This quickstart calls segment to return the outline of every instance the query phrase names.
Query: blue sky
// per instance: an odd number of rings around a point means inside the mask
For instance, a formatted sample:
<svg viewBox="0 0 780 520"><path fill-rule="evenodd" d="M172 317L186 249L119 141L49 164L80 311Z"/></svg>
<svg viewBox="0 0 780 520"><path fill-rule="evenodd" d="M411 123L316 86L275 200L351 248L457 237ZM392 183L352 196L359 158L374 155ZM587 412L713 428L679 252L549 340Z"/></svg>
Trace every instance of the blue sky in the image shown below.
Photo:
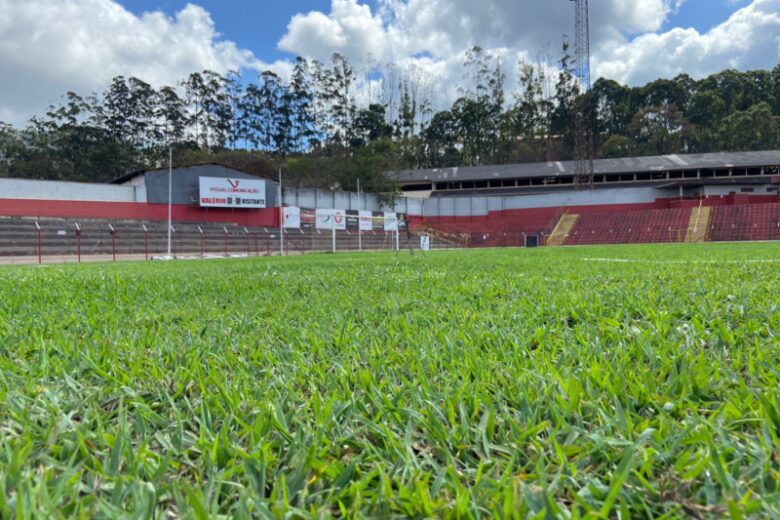
<svg viewBox="0 0 780 520"><path fill-rule="evenodd" d="M252 50L258 58L271 62L289 55L277 49L277 44L286 32L287 25L294 15L314 11L329 12L330 0L194 0L190 2L183 0L124 0L120 2L129 10L139 15L144 12L160 10L172 16L190 3L195 3L205 8L211 15L219 32L226 38L234 41L241 46Z"/></svg>
<svg viewBox="0 0 780 520"><path fill-rule="evenodd" d="M740 8L748 4L749 0L686 0L676 13L671 15L664 26L664 30L668 30L674 27L681 27L685 28L692 27L702 32L705 32L727 20L730 15Z"/></svg>
<svg viewBox="0 0 780 520"><path fill-rule="evenodd" d="M507 91L517 88L517 62L537 61L549 51L550 63L557 60L563 33L573 33L573 9L570 0L189 0L101 0L0 0L0 121L22 124L32 115L42 113L68 90L85 94L104 91L114 75L137 76L156 86L175 85L192 72L208 69L223 73L240 68L248 79L269 68L286 78L296 55L327 62L335 51L347 57L357 71L365 71L356 88L363 102L388 102L378 75L368 73L377 67L393 71L395 86L399 79L414 80L437 108L452 103L464 81L464 53L477 44L501 59L507 75ZM591 0L593 78L604 77L632 86L685 73L699 79L727 68L742 70L774 68L780 61L780 0Z"/></svg>

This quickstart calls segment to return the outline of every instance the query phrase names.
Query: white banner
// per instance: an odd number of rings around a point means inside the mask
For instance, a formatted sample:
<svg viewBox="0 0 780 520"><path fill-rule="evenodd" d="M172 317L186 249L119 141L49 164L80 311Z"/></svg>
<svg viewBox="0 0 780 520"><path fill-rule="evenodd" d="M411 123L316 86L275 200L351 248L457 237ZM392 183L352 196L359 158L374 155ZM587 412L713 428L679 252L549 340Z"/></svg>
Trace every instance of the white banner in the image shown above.
<svg viewBox="0 0 780 520"><path fill-rule="evenodd" d="M362 231L371 231L373 228L372 211L359 211L359 229Z"/></svg>
<svg viewBox="0 0 780 520"><path fill-rule="evenodd" d="M326 229L331 230L335 228L337 230L346 230L347 227L346 214L344 210L334 209L318 209L316 212L316 225L317 229Z"/></svg>
<svg viewBox="0 0 780 520"><path fill-rule="evenodd" d="M430 236L428 236L422 235L424 236L420 236L420 249L423 251L430 251L430 247L431 243L430 240Z"/></svg>
<svg viewBox="0 0 780 520"><path fill-rule="evenodd" d="M399 227L397 214L393 212L384 212L384 231L398 231Z"/></svg>
<svg viewBox="0 0 780 520"><path fill-rule="evenodd" d="M266 184L264 180L236 179L199 177L199 201L201 207L251 208L266 208Z"/></svg>
<svg viewBox="0 0 780 520"><path fill-rule="evenodd" d="M301 211L299 207L294 207L284 207L283 218L283 228L298 229L301 227Z"/></svg>

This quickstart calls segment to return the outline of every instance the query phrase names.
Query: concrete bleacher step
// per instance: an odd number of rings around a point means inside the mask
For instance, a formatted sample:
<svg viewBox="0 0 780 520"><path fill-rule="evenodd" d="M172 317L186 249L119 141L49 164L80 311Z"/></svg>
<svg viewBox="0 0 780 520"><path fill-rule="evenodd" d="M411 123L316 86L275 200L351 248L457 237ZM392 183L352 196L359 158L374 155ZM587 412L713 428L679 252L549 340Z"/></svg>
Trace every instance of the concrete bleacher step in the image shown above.
<svg viewBox="0 0 780 520"><path fill-rule="evenodd" d="M698 208L694 209L691 213L685 239L685 243L694 243L703 242L706 240L707 232L709 225L711 213L711 208L701 206Z"/></svg>
<svg viewBox="0 0 780 520"><path fill-rule="evenodd" d="M555 247L563 245L569 236L571 231L575 226L580 216L576 214L563 214L559 221L547 240L546 245Z"/></svg>
<svg viewBox="0 0 780 520"><path fill-rule="evenodd" d="M212 255L237 254L262 255L279 253L279 229L262 227L252 228L222 223L174 223L172 251L178 255L197 256L201 254ZM109 256L113 253L112 236L109 225L116 231L116 254L154 255L163 254L167 251L167 224L158 222L92 220L79 220L81 235L81 252L83 256L96 255ZM78 249L76 221L65 219L46 219L0 218L0 256L37 256L39 248L39 233L36 223L40 228L41 249L44 256L76 256ZM332 250L332 233L310 229L285 231L287 249L292 252L327 252ZM392 250L395 246L395 238L393 234L381 232L367 232L362 235L363 250ZM337 251L358 250L358 236L356 232L346 234L340 232L337 237ZM400 237L400 247L405 248L419 244L417 237L408 239L403 233ZM443 247L440 243L434 242L434 248Z"/></svg>

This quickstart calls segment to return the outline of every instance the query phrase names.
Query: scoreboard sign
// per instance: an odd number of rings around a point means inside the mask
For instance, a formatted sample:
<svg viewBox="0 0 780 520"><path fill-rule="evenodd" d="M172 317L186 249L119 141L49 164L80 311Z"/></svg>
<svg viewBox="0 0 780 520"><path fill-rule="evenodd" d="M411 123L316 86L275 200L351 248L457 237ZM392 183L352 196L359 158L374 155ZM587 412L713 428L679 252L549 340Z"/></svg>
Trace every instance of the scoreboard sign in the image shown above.
<svg viewBox="0 0 780 520"><path fill-rule="evenodd" d="M266 184L265 180L199 177L199 203L201 207L242 208L266 208Z"/></svg>

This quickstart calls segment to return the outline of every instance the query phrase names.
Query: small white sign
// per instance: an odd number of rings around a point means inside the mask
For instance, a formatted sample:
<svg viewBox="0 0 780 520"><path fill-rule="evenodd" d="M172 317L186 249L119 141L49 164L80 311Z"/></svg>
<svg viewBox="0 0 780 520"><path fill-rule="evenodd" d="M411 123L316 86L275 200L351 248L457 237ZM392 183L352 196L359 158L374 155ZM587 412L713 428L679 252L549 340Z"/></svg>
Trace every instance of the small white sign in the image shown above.
<svg viewBox="0 0 780 520"><path fill-rule="evenodd" d="M384 212L384 231L398 231L399 227L397 214L393 212Z"/></svg>
<svg viewBox="0 0 780 520"><path fill-rule="evenodd" d="M373 216L371 211L365 211L361 210L359 213L359 229L362 231L371 231L373 228Z"/></svg>
<svg viewBox="0 0 780 520"><path fill-rule="evenodd" d="M283 214L283 227L291 229L299 229L301 226L301 211L299 207L285 207Z"/></svg>
<svg viewBox="0 0 780 520"><path fill-rule="evenodd" d="M430 236L421 236L420 239L420 247L422 251L430 251L430 244L431 246Z"/></svg>
<svg viewBox="0 0 780 520"><path fill-rule="evenodd" d="M266 208L266 184L265 180L199 177L199 203L201 207L251 208Z"/></svg>
<svg viewBox="0 0 780 520"><path fill-rule="evenodd" d="M325 229L330 230L334 229L339 230L347 230L347 224L346 213L344 210L336 209L318 209L316 212L316 225L317 229Z"/></svg>

